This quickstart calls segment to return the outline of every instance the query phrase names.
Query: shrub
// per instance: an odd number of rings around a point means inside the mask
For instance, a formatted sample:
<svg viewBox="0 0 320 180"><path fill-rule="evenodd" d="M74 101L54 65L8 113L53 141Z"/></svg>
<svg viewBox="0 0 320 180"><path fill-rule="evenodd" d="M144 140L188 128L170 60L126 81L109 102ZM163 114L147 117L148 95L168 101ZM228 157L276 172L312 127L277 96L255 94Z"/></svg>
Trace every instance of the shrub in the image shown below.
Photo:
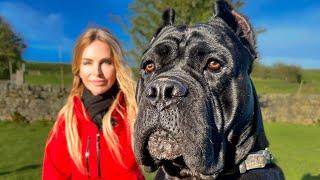
<svg viewBox="0 0 320 180"><path fill-rule="evenodd" d="M295 83L301 83L303 78L302 75L302 70L299 66L282 64L283 63L277 63L270 66L263 65L259 63L255 63L254 66L252 76L253 74L253 77L264 79L280 79L288 82Z"/></svg>

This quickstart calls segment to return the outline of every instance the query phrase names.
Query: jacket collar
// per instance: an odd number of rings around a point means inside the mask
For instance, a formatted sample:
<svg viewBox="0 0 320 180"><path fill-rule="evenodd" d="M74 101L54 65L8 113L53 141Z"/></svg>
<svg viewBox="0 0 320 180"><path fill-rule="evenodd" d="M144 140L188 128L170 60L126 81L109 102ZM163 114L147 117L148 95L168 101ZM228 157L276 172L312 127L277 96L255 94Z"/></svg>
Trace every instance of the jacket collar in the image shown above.
<svg viewBox="0 0 320 180"><path fill-rule="evenodd" d="M84 106L84 105L80 97L78 96L74 96L73 98L74 108L74 112L77 118L78 123L80 123L86 126L86 127L90 126L94 126L97 130L98 129L94 123L92 122L88 113ZM120 109L124 115L125 117L126 115L126 107L125 102L124 95L122 91L120 91L118 102L118 109ZM115 117L117 120L117 122L120 126L123 122L123 120L120 114L115 110L112 113L112 117Z"/></svg>

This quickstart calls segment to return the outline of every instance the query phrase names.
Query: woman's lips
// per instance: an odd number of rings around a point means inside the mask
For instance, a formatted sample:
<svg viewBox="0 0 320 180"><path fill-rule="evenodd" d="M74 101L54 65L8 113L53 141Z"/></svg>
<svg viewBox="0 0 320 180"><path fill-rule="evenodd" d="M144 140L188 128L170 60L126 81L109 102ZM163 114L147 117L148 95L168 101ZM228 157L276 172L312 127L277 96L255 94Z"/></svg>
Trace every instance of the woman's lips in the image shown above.
<svg viewBox="0 0 320 180"><path fill-rule="evenodd" d="M91 80L90 83L97 86L105 85L106 81L104 80Z"/></svg>

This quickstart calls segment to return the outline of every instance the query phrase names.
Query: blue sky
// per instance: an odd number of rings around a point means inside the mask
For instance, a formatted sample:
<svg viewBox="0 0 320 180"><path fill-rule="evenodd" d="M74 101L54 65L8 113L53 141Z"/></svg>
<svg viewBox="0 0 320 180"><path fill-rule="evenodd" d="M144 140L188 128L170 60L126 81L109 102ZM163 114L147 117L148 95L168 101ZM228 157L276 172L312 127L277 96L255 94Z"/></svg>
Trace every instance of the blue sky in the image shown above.
<svg viewBox="0 0 320 180"><path fill-rule="evenodd" d="M94 26L101 26L106 27L118 37L122 43L125 49L133 47L130 37L123 29L110 18L113 15L121 16L125 23L130 25L130 17L133 13L129 11L128 6L134 0L120 0L116 1L106 0L93 0L89 1L73 0L64 1L16 0L0 0L0 16L3 16L9 22L16 32L22 36L28 46L23 53L23 58L27 60L47 62L59 62L70 63L72 48L76 39L87 27ZM285 63L298 65L304 68L320 68L320 37L318 33L320 28L320 1L316 0L245 0L246 4L240 11L249 17L254 27L263 27L267 29L266 32L258 36L258 48L262 63L269 65L280 61ZM59 57L59 47L61 52Z"/></svg>

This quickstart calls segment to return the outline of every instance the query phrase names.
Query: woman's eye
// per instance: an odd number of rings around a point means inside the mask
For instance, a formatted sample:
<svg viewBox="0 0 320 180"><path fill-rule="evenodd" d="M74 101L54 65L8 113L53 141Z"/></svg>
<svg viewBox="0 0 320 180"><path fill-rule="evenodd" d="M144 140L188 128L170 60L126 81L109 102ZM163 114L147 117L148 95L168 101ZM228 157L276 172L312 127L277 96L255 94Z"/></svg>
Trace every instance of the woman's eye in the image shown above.
<svg viewBox="0 0 320 180"><path fill-rule="evenodd" d="M107 59L103 61L103 63L108 64L112 64L112 61L109 59Z"/></svg>
<svg viewBox="0 0 320 180"><path fill-rule="evenodd" d="M221 70L222 66L218 61L214 60L210 60L207 66L208 69L215 72L219 72Z"/></svg>
<svg viewBox="0 0 320 180"><path fill-rule="evenodd" d="M151 63L149 63L145 66L144 71L147 73L152 73L155 69L155 65L152 61Z"/></svg>
<svg viewBox="0 0 320 180"><path fill-rule="evenodd" d="M82 63L83 65L87 65L91 63L88 61L83 61Z"/></svg>

